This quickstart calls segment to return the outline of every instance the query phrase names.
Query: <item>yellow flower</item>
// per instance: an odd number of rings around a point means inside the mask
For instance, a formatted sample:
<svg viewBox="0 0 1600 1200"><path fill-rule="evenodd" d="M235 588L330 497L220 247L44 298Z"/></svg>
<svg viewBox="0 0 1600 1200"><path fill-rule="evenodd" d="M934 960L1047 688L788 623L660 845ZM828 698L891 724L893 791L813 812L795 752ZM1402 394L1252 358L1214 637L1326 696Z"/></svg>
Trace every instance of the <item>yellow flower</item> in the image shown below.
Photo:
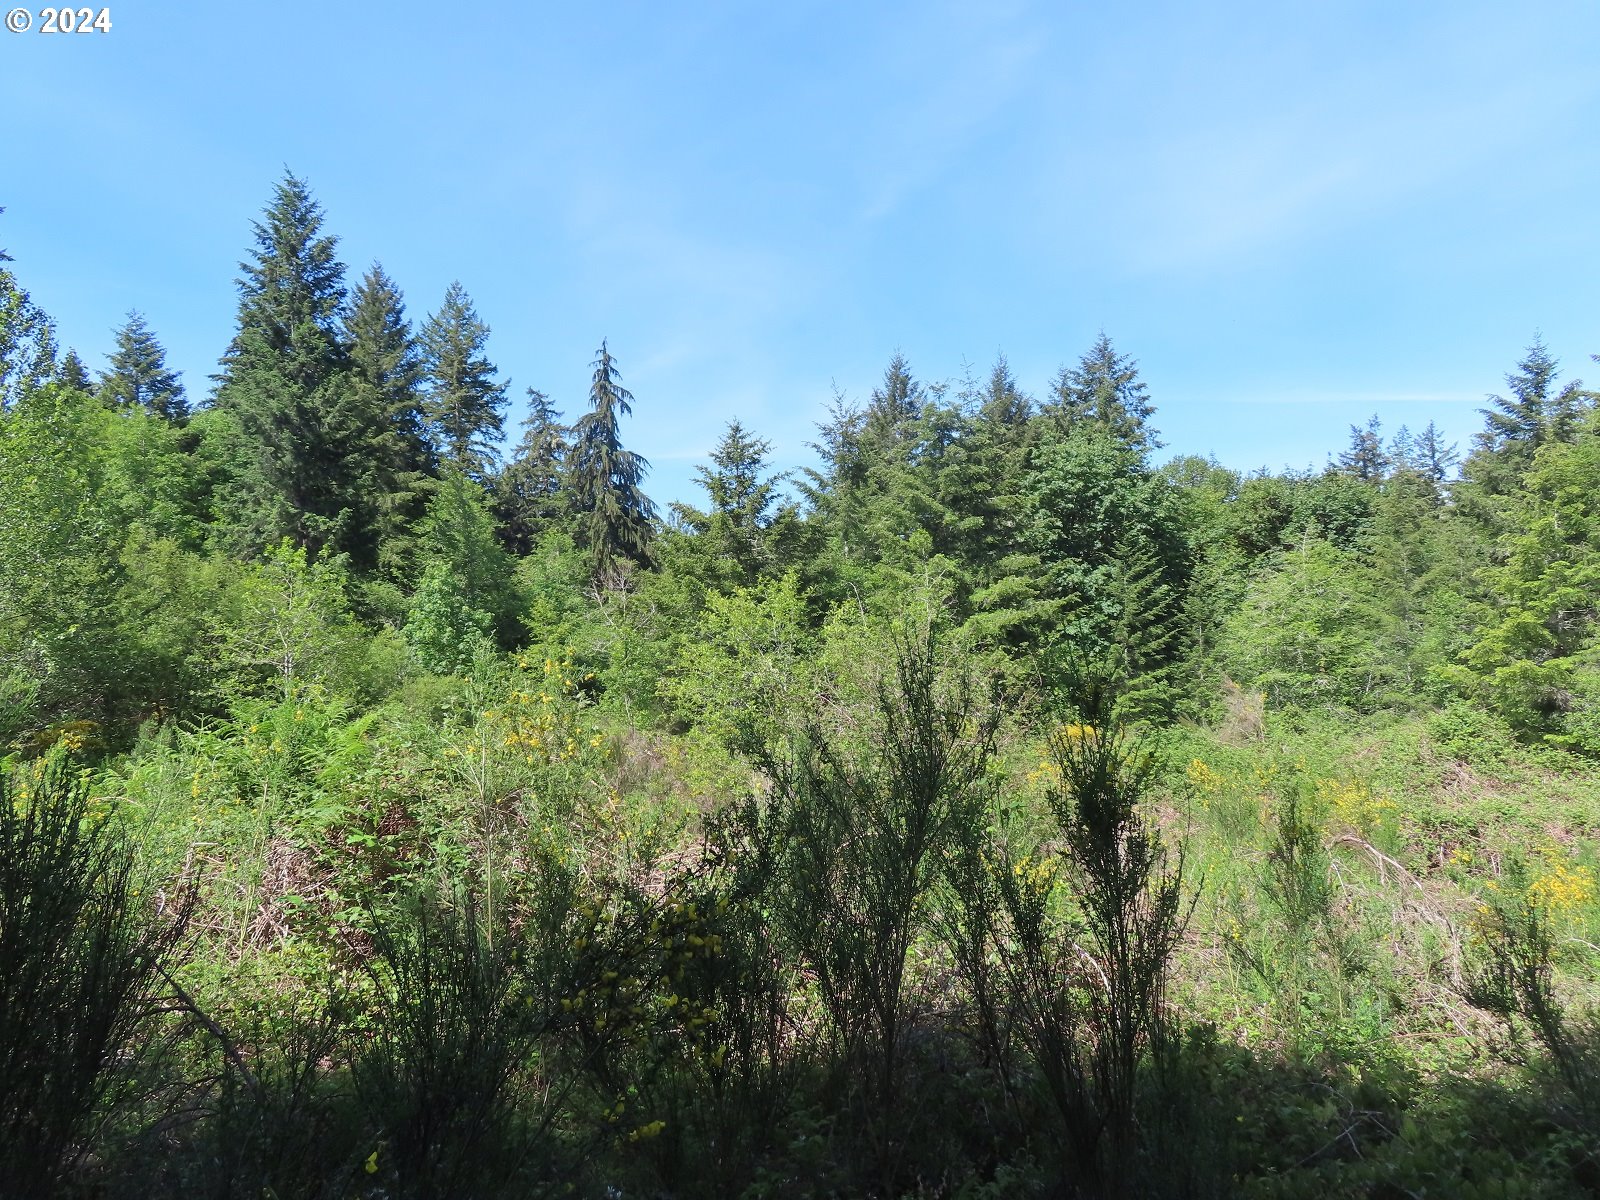
<svg viewBox="0 0 1600 1200"><path fill-rule="evenodd" d="M1369 837L1393 822L1389 819L1389 814L1397 811L1397 806L1390 800L1373 792L1365 782L1330 779L1320 779L1315 782L1316 796L1326 807L1334 823L1348 828L1364 837Z"/></svg>
<svg viewBox="0 0 1600 1200"><path fill-rule="evenodd" d="M1212 796L1222 791L1226 785L1225 779L1200 758L1194 758L1189 764L1185 772L1188 782L1204 797Z"/></svg>
<svg viewBox="0 0 1600 1200"><path fill-rule="evenodd" d="M1556 859L1556 852L1546 851L1547 870L1528 886L1528 900L1534 905L1555 916L1573 916L1577 910L1595 899L1597 892L1597 880L1593 869L1583 865L1571 866Z"/></svg>

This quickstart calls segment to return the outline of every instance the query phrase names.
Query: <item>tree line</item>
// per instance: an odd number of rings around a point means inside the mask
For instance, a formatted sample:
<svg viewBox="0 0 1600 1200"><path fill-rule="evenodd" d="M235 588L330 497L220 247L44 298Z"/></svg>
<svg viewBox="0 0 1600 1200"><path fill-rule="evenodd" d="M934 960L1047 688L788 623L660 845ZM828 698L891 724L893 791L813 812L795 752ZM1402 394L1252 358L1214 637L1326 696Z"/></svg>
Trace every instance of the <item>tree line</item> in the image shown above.
<svg viewBox="0 0 1600 1200"><path fill-rule="evenodd" d="M5 267L0 389L7 506L0 658L28 719L94 718L126 731L144 719L217 703L205 669L238 653L173 613L211 610L228 629L250 587L288 589L282 572L328 581L317 620L392 635L423 668L444 672L584 626L590 656L628 706L675 721L669 677L683 649L703 637L710 598L792 591L812 624L844 600L892 607L910 585L934 580L957 624L1015 668L1060 651L1117 657L1153 715L1195 705L1224 676L1264 689L1275 702L1323 702L1358 710L1462 694L1499 712L1520 734L1595 749L1593 470L1596 398L1536 340L1484 410L1485 424L1464 458L1434 427L1385 435L1376 415L1321 470L1241 473L1190 455L1159 463L1154 404L1133 360L1104 335L1033 397L1000 358L986 375L928 383L897 353L864 403L837 396L816 428L816 464L790 476L770 468L771 444L736 419L696 473L705 501L658 510L643 489L649 461L622 440L633 401L608 344L598 348L586 410L569 425L548 396L530 387L528 415L506 451L507 384L488 356L489 329L459 282L416 328L397 284L375 263L353 288L308 185L286 174L258 222L239 276L236 326L205 404L194 404L145 319L130 313L104 370L93 376L74 352L59 353L52 324Z"/></svg>

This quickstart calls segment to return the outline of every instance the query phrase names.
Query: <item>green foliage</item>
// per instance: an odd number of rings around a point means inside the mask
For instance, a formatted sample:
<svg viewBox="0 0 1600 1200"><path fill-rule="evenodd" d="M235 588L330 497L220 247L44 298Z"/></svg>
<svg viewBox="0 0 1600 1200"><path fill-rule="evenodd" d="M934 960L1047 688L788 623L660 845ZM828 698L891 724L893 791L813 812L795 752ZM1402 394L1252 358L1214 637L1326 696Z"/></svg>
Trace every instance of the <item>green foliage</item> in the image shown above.
<svg viewBox="0 0 1600 1200"><path fill-rule="evenodd" d="M407 617L406 637L418 648L428 669L459 669L478 655L480 648L507 647L520 640L521 599L514 583L515 564L499 543L484 488L466 476L451 470L440 483L421 528L418 552L425 569Z"/></svg>
<svg viewBox="0 0 1600 1200"><path fill-rule="evenodd" d="M214 405L227 419L204 423L202 430L225 474L216 503L234 548L251 551L286 538L315 552L325 547L368 560L367 533L358 518L363 498L357 493L371 472L367 454L373 418L351 386L349 349L341 323L345 302L344 265L336 259L337 239L322 232L323 214L304 182L287 174L255 230L255 247L238 280L239 300L236 332L223 359Z"/></svg>
<svg viewBox="0 0 1600 1200"><path fill-rule="evenodd" d="M1260 917L1241 908L1231 917L1229 949L1260 981L1278 1008L1288 1050L1295 1055L1314 1057L1320 1052L1349 1052L1339 1041L1348 1035L1363 998L1358 985L1370 966L1363 951L1365 931L1351 927L1336 881L1343 873L1324 843L1325 802L1330 791L1349 808L1360 806L1360 790L1336 785L1316 790L1300 771L1274 771L1275 808L1260 886ZM1366 823L1366 812L1346 812L1334 819ZM1357 836L1372 836L1374 827L1357 829Z"/></svg>
<svg viewBox="0 0 1600 1200"><path fill-rule="evenodd" d="M1560 1115L1589 1145L1587 1160L1591 1167L1600 1163L1600 1009L1592 1009L1573 1019L1555 991L1555 968L1568 951L1567 933L1574 909L1595 899L1594 872L1573 872L1560 865L1534 879L1525 860L1513 859L1504 887L1495 888L1479 906L1477 928L1478 963L1466 989L1471 1001L1508 1023L1514 1036L1530 1028L1544 1051L1565 1101Z"/></svg>
<svg viewBox="0 0 1600 1200"><path fill-rule="evenodd" d="M810 631L797 578L792 573L761 591L738 589L728 596L711 594L692 634L682 642L676 667L662 686L681 718L707 729L730 747L748 752L773 740L803 717L808 695L808 665L815 652L815 639Z"/></svg>
<svg viewBox="0 0 1600 1200"><path fill-rule="evenodd" d="M1147 471L1138 452L1093 431L1064 438L1047 437L1037 450L1028 484L1029 540L1039 559L1045 595L1059 616L1054 638L1091 658L1117 653L1129 675L1158 674L1178 657L1177 626L1191 568L1189 547L1184 542L1177 495L1167 479Z"/></svg>
<svg viewBox="0 0 1600 1200"><path fill-rule="evenodd" d="M870 709L824 712L788 743L769 747L762 757L781 808L784 836L778 923L784 936L815 973L821 999L846 1062L861 1064L855 1081L865 1088L875 1121L892 1121L898 1104L903 1040L910 1018L906 993L907 961L925 921L926 901L941 878L945 856L963 843L983 809L1000 713L967 663L944 656L935 627L911 628L891 632L884 677L864 688Z"/></svg>
<svg viewBox="0 0 1600 1200"><path fill-rule="evenodd" d="M404 629L405 638L420 664L427 670L440 674L466 674L475 663L492 655L494 651L490 615L471 604L465 588L445 563L435 562L427 568L411 600L410 610Z"/></svg>
<svg viewBox="0 0 1600 1200"><path fill-rule="evenodd" d="M123 325L115 332L116 348L110 358L108 370L101 374L96 391L98 398L106 405L141 409L174 424L184 424L189 416L189 404L178 373L166 367L165 351L139 312L131 311Z"/></svg>
<svg viewBox="0 0 1600 1200"><path fill-rule="evenodd" d="M112 1092L121 1057L135 1058L160 1000L162 976L171 964L187 918L186 903L177 899L153 914L142 896L133 846L119 815L59 760L17 773L0 772L0 1196L17 1197L54 1195L78 1157L94 1117Z"/></svg>
<svg viewBox="0 0 1600 1200"><path fill-rule="evenodd" d="M587 556L574 543L570 536L559 530L551 530L543 535L530 553L517 562L515 577L525 605L522 618L530 643L550 649L578 646L582 640L580 631L592 614L586 591L589 580Z"/></svg>
<svg viewBox="0 0 1600 1200"><path fill-rule="evenodd" d="M575 510L578 516L578 540L590 552L592 580L602 588L615 588L624 579L625 564L648 565L656 509L640 488L649 463L642 455L621 448L619 418L631 415L632 394L621 386L619 372L603 341L596 362L590 393L591 410L573 426L570 475Z"/></svg>
<svg viewBox="0 0 1600 1200"><path fill-rule="evenodd" d="M1338 466L1340 471L1363 483L1376 483L1384 478L1391 464L1391 457L1384 452L1381 434L1381 422L1375 413L1364 428L1352 425L1350 447L1339 455Z"/></svg>
<svg viewBox="0 0 1600 1200"><path fill-rule="evenodd" d="M1083 1084L1061 1111L1075 1127L1068 1134L1085 1150L1083 1124L1093 1129L1092 1113L1107 1136L1113 1155L1126 1146L1133 1130L1139 1070L1145 1055L1160 1055L1170 1034L1167 994L1171 960L1187 917L1181 903L1182 865L1170 865L1159 835L1138 809L1156 767L1147 750L1136 743L1118 723L1115 695L1106 682L1089 676L1074 685L1077 721L1053 732L1048 748L1060 784L1049 789L1048 800L1066 848L1072 882L1102 986L1087 988L1087 1001L1094 1041L1086 1073L1094 1088L1092 1111L1084 1112ZM1056 1070L1065 1076L1071 1069L1063 1062Z"/></svg>
<svg viewBox="0 0 1600 1200"><path fill-rule="evenodd" d="M1148 398L1146 385L1139 379L1136 363L1128 356L1118 354L1108 336L1103 331L1075 368L1063 367L1053 385L1053 395L1042 411L1045 418L1068 436L1092 427L1115 444L1141 455L1161 445L1148 423L1155 410Z"/></svg>
<svg viewBox="0 0 1600 1200"><path fill-rule="evenodd" d="M116 621L106 578L113 575L109 523L97 500L100 471L90 451L99 419L92 400L52 384L32 394L6 414L0 426L0 475L8 499L0 512L0 628L0 655L9 668L40 681L47 704L64 704L87 683L77 634L104 631Z"/></svg>
<svg viewBox="0 0 1600 1200"><path fill-rule="evenodd" d="M682 503L673 504L673 515L693 536L695 564L690 569L709 586L721 591L754 585L764 576L771 576L784 555L785 543L794 540L797 514L792 504L778 506L778 489L784 477L766 472L770 443L751 435L734 419L711 454L711 467L697 467L697 477L711 504L706 513Z"/></svg>
<svg viewBox="0 0 1600 1200"><path fill-rule="evenodd" d="M523 942L501 930L500 944L470 895L439 898L423 894L372 922L376 955L368 966L377 1007L373 1041L353 1064L356 1091L377 1125L375 1172L399 1195L419 1197L497 1193L527 1170L533 1179L551 1183L550 1149L537 1159L543 1127L537 1116L537 1080L524 1077L525 1065L536 1061L551 1022L546 971L552 966Z"/></svg>
<svg viewBox="0 0 1600 1200"><path fill-rule="evenodd" d="M298 691L312 684L338 687L358 646L359 634L349 613L343 569L328 558L310 562L306 550L285 539L266 554L264 561L245 567L227 600L219 656L234 695L254 695L273 691L284 701L292 700Z"/></svg>
<svg viewBox="0 0 1600 1200"><path fill-rule="evenodd" d="M494 380L499 370L483 356L490 328L482 322L459 281L450 285L439 310L429 318L421 333L421 368L426 397L424 409L437 461L482 484L490 477L503 431L506 386Z"/></svg>
<svg viewBox="0 0 1600 1200"><path fill-rule="evenodd" d="M50 380L55 374L56 348L53 323L4 264L12 260L0 249L0 415L30 393Z"/></svg>
<svg viewBox="0 0 1600 1200"><path fill-rule="evenodd" d="M523 435L507 465L497 476L494 485L494 505L502 541L512 553L522 557L532 553L541 536L552 530L566 514L567 499L561 491L570 448L567 442L568 431L544 393L529 388L529 414L522 423Z"/></svg>
<svg viewBox="0 0 1600 1200"><path fill-rule="evenodd" d="M1497 610L1462 657L1480 694L1519 732L1592 754L1600 752L1600 743L1594 740L1600 709L1600 642L1595 635L1600 606L1600 475L1600 438L1591 435L1572 443L1553 443L1539 451L1514 508L1515 527L1500 540L1505 564L1487 573L1501 600Z"/></svg>
<svg viewBox="0 0 1600 1200"><path fill-rule="evenodd" d="M1557 388L1558 362L1538 337L1506 380L1511 397L1490 395L1491 408L1481 410L1487 427L1476 439L1475 448L1465 467L1468 477L1491 495L1513 491L1517 477L1528 469L1541 445L1571 441L1593 401L1577 380Z"/></svg>
<svg viewBox="0 0 1600 1200"><path fill-rule="evenodd" d="M363 416L352 450L361 476L354 496L358 506L354 519L362 537L354 540L363 566L380 568L390 579L406 578L414 548L410 531L423 512L436 466L420 395L422 364L406 315L400 290L377 263L372 266L355 290L346 326L350 344L350 383L352 408Z"/></svg>
<svg viewBox="0 0 1600 1200"><path fill-rule="evenodd" d="M1536 344L1493 406L1463 482L1436 427L1382 441L1376 416L1327 471L1241 474L1195 457L1153 468L1153 409L1135 364L1104 337L1035 404L1001 358L984 379L920 380L898 353L861 407L837 397L792 505L765 441L733 422L697 475L706 497L658 529L640 455L621 447L631 399L602 345L586 414L571 429L536 391L520 445L497 472L506 389L485 354L488 331L458 284L416 338L398 285L375 265L352 293L307 186L289 176L258 223L214 404L188 417L180 383L143 319L131 313L98 390L9 272L0 270L0 762L18 781L0 796L0 1125L0 1174L34 1171L23 1194L264 1196L795 1195L1567 1196L1595 1188L1593 969L1600 791L1585 764L1600 745L1595 402ZM151 961L126 956L169 935L129 887L137 876L161 905L194 894L193 955L152 1012ZM67 749L97 763L86 793L39 765ZM1505 1028L1493 1063L1461 984ZM1072 692L1065 725L1042 716L1060 690Z"/></svg>
<svg viewBox="0 0 1600 1200"><path fill-rule="evenodd" d="M34 392L0 420L0 485L7 497L0 519L0 663L29 681L42 714L87 717L123 728L154 707L178 702L189 686L175 682L194 646L167 637L175 628L193 632L203 613L179 608L152 611L142 606L163 593L162 570L170 561L156 548L193 537L182 458L165 423L141 413L113 414L86 395L53 383Z"/></svg>
<svg viewBox="0 0 1600 1200"><path fill-rule="evenodd" d="M1309 539L1269 561L1223 632L1219 655L1226 670L1241 682L1263 689L1275 704L1305 706L1334 705L1367 710L1389 698L1398 676L1394 618L1384 608L1377 580L1358 558L1321 540Z"/></svg>

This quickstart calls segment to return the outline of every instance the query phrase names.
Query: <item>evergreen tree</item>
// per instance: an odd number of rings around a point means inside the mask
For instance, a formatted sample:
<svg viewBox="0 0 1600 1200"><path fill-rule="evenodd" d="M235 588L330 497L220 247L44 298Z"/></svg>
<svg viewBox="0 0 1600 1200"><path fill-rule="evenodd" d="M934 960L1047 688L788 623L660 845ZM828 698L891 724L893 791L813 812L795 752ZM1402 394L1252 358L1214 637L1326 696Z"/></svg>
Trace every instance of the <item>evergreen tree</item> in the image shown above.
<svg viewBox="0 0 1600 1200"><path fill-rule="evenodd" d="M522 557L531 553L541 533L564 515L563 478L570 450L567 428L560 422L560 416L544 393L529 387L529 413L522 423L523 433L510 462L495 480L495 512L499 521L501 542L513 553Z"/></svg>
<svg viewBox="0 0 1600 1200"><path fill-rule="evenodd" d="M164 349L139 312L131 311L123 325L115 331L116 349L110 357L108 370L101 374L98 395L109 406L140 407L177 425L187 422L190 412L184 388L179 379L179 373L166 368Z"/></svg>
<svg viewBox="0 0 1600 1200"><path fill-rule="evenodd" d="M1354 425L1350 426L1351 440L1349 448L1340 454L1338 461L1338 469L1348 475L1363 482L1377 482L1383 479L1390 461L1383 450L1379 417L1374 413L1364 429Z"/></svg>
<svg viewBox="0 0 1600 1200"><path fill-rule="evenodd" d="M675 516L704 541L723 569L724 582L737 586L751 586L772 564L772 548L767 539L777 514L773 511L783 476L768 474L767 465L771 447L769 441L752 436L737 419L730 422L711 456L711 467L696 467L696 474L711 503L705 512L678 502L672 506Z"/></svg>
<svg viewBox="0 0 1600 1200"><path fill-rule="evenodd" d="M1417 438L1415 455L1417 469L1439 488L1445 483L1459 462L1459 456L1455 443L1446 444L1442 435L1431 421Z"/></svg>
<svg viewBox="0 0 1600 1200"><path fill-rule="evenodd" d="M222 419L206 426L234 478L223 489L221 508L233 525L232 538L242 548L261 549L285 537L314 551L328 545L345 550L355 534L353 516L358 490L368 472L350 453L367 434L365 415L352 400L348 352L340 322L345 296L343 264L336 257L337 239L323 232L323 213L304 182L289 174L280 182L262 220L254 224L256 246L250 259L240 265L238 329L222 361L215 405Z"/></svg>
<svg viewBox="0 0 1600 1200"><path fill-rule="evenodd" d="M1494 614L1475 631L1474 643L1460 657L1478 681L1475 690L1520 733L1600 756L1600 628L1600 438L1589 434L1569 443L1550 443L1508 501L1512 509L1495 554L1499 564L1482 574L1497 593Z"/></svg>
<svg viewBox="0 0 1600 1200"><path fill-rule="evenodd" d="M824 439L836 445L830 456L836 469L827 486L838 495L817 513L831 529L833 545L843 564L858 568L908 568L927 556L923 544L912 540L920 530L932 538L941 524L934 479L944 451L950 446L960 422L960 413L939 402L939 389L929 390L914 379L905 356L897 351L886 368L882 382L859 415L849 406L836 403L832 427L823 427Z"/></svg>
<svg viewBox="0 0 1600 1200"><path fill-rule="evenodd" d="M1025 537L1038 560L1034 595L1017 595L1011 602L1020 632L1048 639L1048 626L1060 621L1055 633L1077 652L1097 661L1120 654L1131 668L1146 673L1173 663L1181 641L1174 622L1183 605L1192 569L1192 552L1186 542L1178 492L1167 478L1150 473L1141 451L1099 428L1089 433L1049 435L1036 450L1033 470L1024 483L1028 524Z"/></svg>
<svg viewBox="0 0 1600 1200"><path fill-rule="evenodd" d="M866 484L868 456L862 443L866 417L861 409L836 389L825 420L817 424L818 440L807 444L820 459L821 469L806 467L798 486L818 524L828 527L847 556L858 545L860 495Z"/></svg>
<svg viewBox="0 0 1600 1200"><path fill-rule="evenodd" d="M897 351L885 371L883 382L872 394L864 416L864 434L869 441L884 449L903 445L909 441L913 424L922 416L927 397L925 391L912 375L905 356Z"/></svg>
<svg viewBox="0 0 1600 1200"><path fill-rule="evenodd" d="M56 367L54 377L56 381L73 390L93 395L95 391L94 385L82 360L75 350L69 348Z"/></svg>
<svg viewBox="0 0 1600 1200"><path fill-rule="evenodd" d="M572 485L579 516L581 541L590 553L593 580L602 587L615 587L621 584L624 561L648 566L656 509L640 488L649 463L641 455L621 448L618 418L631 414L631 394L623 387L614 361L604 341L597 357L590 393L591 410L573 427Z"/></svg>
<svg viewBox="0 0 1600 1200"><path fill-rule="evenodd" d="M1417 439L1411 433L1406 425L1402 424L1390 441L1387 453L1388 462L1394 471L1419 471L1418 460Z"/></svg>
<svg viewBox="0 0 1600 1200"><path fill-rule="evenodd" d="M1011 640L1016 633L1013 604L1019 593L1014 577L1037 569L1037 560L1028 555L1023 543L1024 505L1020 491L1037 431L1032 422L1033 402L1021 392L1004 358L1000 357L983 386L971 388L963 407L974 411L939 472L937 493L946 524L944 543L972 580L971 609L979 615L978 630L985 640Z"/></svg>
<svg viewBox="0 0 1600 1200"><path fill-rule="evenodd" d="M1473 477L1491 493L1509 492L1515 479L1531 466L1536 449L1547 443L1572 441L1588 401L1579 380L1557 389L1556 380L1559 363L1537 336L1515 371L1505 377L1511 396L1489 395L1491 408L1481 409L1487 427L1477 437L1477 449L1473 456Z"/></svg>
<svg viewBox="0 0 1600 1200"><path fill-rule="evenodd" d="M980 399L980 416L984 421L1001 428L1014 430L1025 428L1033 414L1033 403L1020 389L1010 370L1007 359L1002 354L997 359Z"/></svg>
<svg viewBox="0 0 1600 1200"><path fill-rule="evenodd" d="M1147 423L1155 411L1134 360L1117 352L1108 336L1102 332L1089 352L1084 354L1075 368L1062 368L1054 383L1055 396L1045 411L1067 433L1087 423L1100 427L1114 439L1143 453L1162 446Z"/></svg>
<svg viewBox="0 0 1600 1200"><path fill-rule="evenodd" d="M499 369L483 355L490 329L481 321L463 287L457 281L450 286L439 310L427 322L422 332L423 364L428 419L438 458L481 483L490 478L503 434L504 411L507 403L506 384L495 381Z"/></svg>
<svg viewBox="0 0 1600 1200"><path fill-rule="evenodd" d="M479 484L448 466L430 503L421 531L422 579L413 598L405 633L431 669L459 669L474 657L479 634L494 633L504 647L513 644L519 633L517 617L520 608L513 579L513 562L498 542L486 492Z"/></svg>
<svg viewBox="0 0 1600 1200"><path fill-rule="evenodd" d="M767 521L782 477L766 475L766 464L771 451L770 441L751 436L737 419L729 423L711 456L712 467L696 467L697 478L711 500L711 515L723 517L731 529L742 531L758 531Z"/></svg>
<svg viewBox="0 0 1600 1200"><path fill-rule="evenodd" d="M827 419L817 425L819 440L807 445L818 454L824 469L805 468L810 485L802 485L802 491L816 508L827 503L831 494L847 493L864 485L866 478L866 458L861 447L866 418L861 409L837 389L828 408Z"/></svg>
<svg viewBox="0 0 1600 1200"><path fill-rule="evenodd" d="M4 265L13 260L0 248L0 412L4 412L24 395L49 381L54 373L57 350L53 324Z"/></svg>
<svg viewBox="0 0 1600 1200"><path fill-rule="evenodd" d="M419 388L421 366L415 339L405 315L403 296L393 280L375 262L356 289L346 327L350 342L352 408L364 415L358 464L363 473L359 522L368 531L379 561L389 563L392 573L403 573L410 543L408 532L423 515L437 469L425 428Z"/></svg>

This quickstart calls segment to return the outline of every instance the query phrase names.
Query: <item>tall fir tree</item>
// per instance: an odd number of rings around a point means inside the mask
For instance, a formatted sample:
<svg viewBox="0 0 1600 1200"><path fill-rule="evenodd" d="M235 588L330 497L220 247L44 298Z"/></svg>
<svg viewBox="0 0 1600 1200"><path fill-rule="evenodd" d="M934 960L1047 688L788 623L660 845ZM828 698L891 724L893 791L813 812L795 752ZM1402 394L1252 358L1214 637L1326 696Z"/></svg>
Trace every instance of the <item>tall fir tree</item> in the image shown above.
<svg viewBox="0 0 1600 1200"><path fill-rule="evenodd" d="M363 472L360 521L376 548L376 562L391 575L406 575L413 539L411 531L424 515L437 471L423 415L420 388L421 364L415 337L406 318L402 292L378 263L372 264L355 291L346 325L350 346L350 383L353 407L364 415L363 441L357 461Z"/></svg>
<svg viewBox="0 0 1600 1200"><path fill-rule="evenodd" d="M1025 538L1040 560L1036 574L1039 595L1013 601L1023 633L1043 630L1046 640L1059 637L1092 659L1110 651L1135 653L1141 671L1154 669L1155 660L1172 661L1178 652L1170 630L1186 594L1193 563L1177 492L1168 478L1151 472L1141 451L1099 426L1088 431L1047 433L1038 447L1024 489L1028 523Z"/></svg>
<svg viewBox="0 0 1600 1200"><path fill-rule="evenodd" d="M370 473L353 453L367 435L365 416L351 394L349 354L341 323L345 295L344 266L336 257L337 239L323 232L323 213L303 181L287 173L255 229L255 251L241 266L237 330L222 362L214 406L223 420L207 424L233 477L220 497L236 546L257 551L286 537L309 549L355 550L357 558L372 558L356 522L360 486Z"/></svg>
<svg viewBox="0 0 1600 1200"><path fill-rule="evenodd" d="M164 349L139 312L130 311L124 324L115 331L116 348L109 359L109 368L100 375L98 395L107 406L139 408L177 424L185 424L191 415L180 373L167 368Z"/></svg>
<svg viewBox="0 0 1600 1200"><path fill-rule="evenodd" d="M1460 462L1457 445L1446 441L1434 422L1430 422L1416 438L1414 453L1414 469L1430 483L1436 504L1442 504L1449 498L1452 479Z"/></svg>
<svg viewBox="0 0 1600 1200"><path fill-rule="evenodd" d="M1386 453L1391 468L1396 471L1418 471L1417 439L1403 423L1391 439Z"/></svg>
<svg viewBox="0 0 1600 1200"><path fill-rule="evenodd" d="M867 476L867 458L862 445L866 414L837 389L828 408L827 419L817 424L818 440L807 445L817 453L822 468L803 467L804 480L798 485L812 510L822 514L836 514L848 508L853 495L864 486Z"/></svg>
<svg viewBox="0 0 1600 1200"><path fill-rule="evenodd" d="M927 399L926 391L915 379L905 356L897 350L886 369L882 383L873 392L865 411L863 433L866 439L882 452L906 446L914 436L914 425L922 415Z"/></svg>
<svg viewBox="0 0 1600 1200"><path fill-rule="evenodd" d="M755 437L736 418L729 423L711 455L711 465L696 467L697 480L706 493L710 504L705 512L680 502L671 506L677 519L703 541L716 562L724 584L751 586L775 563L770 537L774 522L790 510L778 508L782 475L768 471L771 442Z"/></svg>
<svg viewBox="0 0 1600 1200"><path fill-rule="evenodd" d="M897 350L885 370L881 385L872 392L864 413L860 447L865 486L857 493L854 520L861 533L860 545L866 560L880 563L903 555L915 530L924 529L933 537L939 528L939 505L933 494L934 478L941 457L955 436L960 417L958 409L940 402L942 389L925 387L913 377L907 358ZM911 558L922 558L921 550L911 550Z"/></svg>
<svg viewBox="0 0 1600 1200"><path fill-rule="evenodd" d="M495 479L494 506L502 542L511 552L520 556L530 554L542 533L560 520L566 510L562 484L570 449L567 430L545 393L528 388L529 410L521 425L522 435L510 461Z"/></svg>
<svg viewBox="0 0 1600 1200"><path fill-rule="evenodd" d="M622 386L616 365L604 340L595 363L590 395L591 410L574 425L571 475L581 540L590 553L592 577L599 587L614 588L623 583L626 562L648 567L656 508L640 489L649 461L620 445L619 418L631 414L632 395Z"/></svg>
<svg viewBox="0 0 1600 1200"><path fill-rule="evenodd" d="M1149 400L1147 387L1139 376L1137 363L1129 357L1117 353L1110 339L1103 331L1075 368L1062 367L1054 383L1054 394L1044 411L1065 433L1088 423L1100 427L1116 441L1143 453L1162 446L1148 423L1155 410Z"/></svg>
<svg viewBox="0 0 1600 1200"><path fill-rule="evenodd" d="M819 551L833 562L814 564L813 576L832 574L840 565L861 558L867 540L863 527L865 500L871 458L864 440L866 417L862 409L836 388L825 420L817 422L817 440L806 444L817 454L821 467L803 467L797 487L807 506L806 523L809 531L819 538Z"/></svg>
<svg viewBox="0 0 1600 1200"><path fill-rule="evenodd" d="M440 309L427 320L421 335L427 416L438 459L482 484L492 477L502 438L507 385L494 379L499 370L484 355L490 329L479 317L462 285L457 282L450 285Z"/></svg>
<svg viewBox="0 0 1600 1200"><path fill-rule="evenodd" d="M1515 370L1505 377L1511 396L1489 395L1490 407L1479 410L1485 418L1485 429L1477 435L1475 451L1470 461L1472 479L1492 494L1503 494L1513 489L1516 479L1531 467L1537 448L1551 442L1568 442L1575 436L1588 401L1580 380L1557 387L1558 363L1540 338L1536 337Z"/></svg>
<svg viewBox="0 0 1600 1200"><path fill-rule="evenodd" d="M1351 438L1349 447L1339 455L1338 470L1360 481L1375 483L1383 479L1390 462L1389 456L1384 452L1380 418L1374 413L1364 428L1354 425L1350 426Z"/></svg>
<svg viewBox="0 0 1600 1200"><path fill-rule="evenodd" d="M95 388L85 365L75 349L69 348L55 367L54 381L76 391L91 395L95 394Z"/></svg>
<svg viewBox="0 0 1600 1200"><path fill-rule="evenodd" d="M1000 428L1020 429L1026 426L1033 414L1033 402L1021 391L1004 355L1000 355L991 370L989 378L979 398L979 414L982 420Z"/></svg>
<svg viewBox="0 0 1600 1200"><path fill-rule="evenodd" d="M959 466L942 474L940 499L954 520L956 553L971 573L975 584L974 607L984 610L1000 603L1000 593L987 590L1016 572L1032 568L1020 560L1023 504L1019 492L1038 430L1033 422L1033 401L1021 391L1003 355L997 359L987 379L970 400L976 412L959 444L961 452Z"/></svg>

